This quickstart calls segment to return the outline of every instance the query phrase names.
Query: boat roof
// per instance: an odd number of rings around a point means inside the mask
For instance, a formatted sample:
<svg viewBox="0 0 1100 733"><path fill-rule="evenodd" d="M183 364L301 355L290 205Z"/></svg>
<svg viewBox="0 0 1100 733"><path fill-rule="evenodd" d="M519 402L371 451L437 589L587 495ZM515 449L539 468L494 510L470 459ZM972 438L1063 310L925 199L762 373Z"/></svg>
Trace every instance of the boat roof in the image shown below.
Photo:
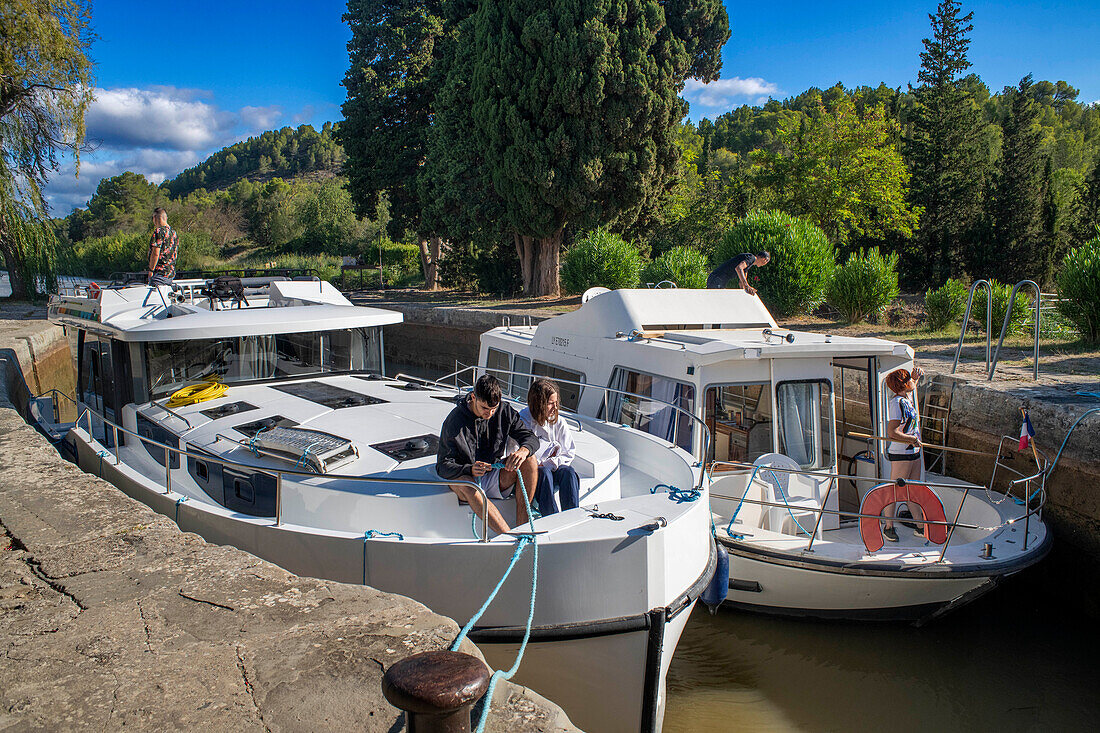
<svg viewBox="0 0 1100 733"><path fill-rule="evenodd" d="M385 309L355 306L330 284L323 281L266 280L246 288L244 302L219 300L203 295L211 280L177 281L177 288L142 286L94 290L84 295L54 296L49 305L49 319L53 322L115 337L122 341L153 342L323 331L385 325L402 322L403 314Z"/></svg>
<svg viewBox="0 0 1100 733"><path fill-rule="evenodd" d="M588 299L575 311L550 318L531 328L515 327L493 329L496 336L530 342L533 346L568 353L583 353L587 347L581 345L585 339L619 340L659 349L675 350L691 355L694 362L704 364L739 358L804 358L851 355L889 355L912 358L912 349L902 343L874 337L856 337L781 329L758 297L741 290L669 289L626 289L603 292Z"/></svg>

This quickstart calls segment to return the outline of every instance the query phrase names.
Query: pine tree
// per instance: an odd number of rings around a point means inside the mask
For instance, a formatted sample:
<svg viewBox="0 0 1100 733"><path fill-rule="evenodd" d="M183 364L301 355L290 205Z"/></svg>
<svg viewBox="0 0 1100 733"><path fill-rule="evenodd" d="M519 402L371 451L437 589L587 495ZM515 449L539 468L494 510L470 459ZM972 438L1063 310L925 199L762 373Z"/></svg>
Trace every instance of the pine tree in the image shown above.
<svg viewBox="0 0 1100 733"><path fill-rule="evenodd" d="M909 133L904 143L911 173L910 204L923 210L920 226L909 253L910 268L923 274L925 281L936 283L962 272L982 217L982 194L990 164L983 143L986 125L981 111L965 87L963 73L970 65L967 57L973 12L960 16L961 4L955 0L942 0L931 18L932 38L923 39L924 50L921 54L920 86L910 89L915 103L909 119Z"/></svg>
<svg viewBox="0 0 1100 733"><path fill-rule="evenodd" d="M1044 252L1042 230L1044 155L1041 149L1042 133L1037 124L1039 110L1031 95L1032 78L1030 74L1021 80L1017 89L1005 89L1007 107L1002 126L1003 136L1002 151L992 205L993 241L998 255L991 264L995 275L1005 281L1014 281L1025 277L1039 280L1049 276L1052 258L1049 252Z"/></svg>

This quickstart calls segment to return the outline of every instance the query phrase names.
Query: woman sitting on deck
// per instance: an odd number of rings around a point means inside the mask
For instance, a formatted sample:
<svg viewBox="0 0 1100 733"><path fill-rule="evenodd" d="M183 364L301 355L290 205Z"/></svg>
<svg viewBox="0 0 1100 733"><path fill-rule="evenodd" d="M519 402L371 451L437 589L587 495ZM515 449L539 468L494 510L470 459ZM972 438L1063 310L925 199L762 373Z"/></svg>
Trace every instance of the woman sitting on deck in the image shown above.
<svg viewBox="0 0 1100 733"><path fill-rule="evenodd" d="M575 471L571 466L575 453L575 448L570 429L564 420L559 418L560 394L558 386L552 381L536 377L529 388L526 406L518 415L539 439L539 447L535 454L538 464L538 482L535 499L540 514L547 515L559 512L554 493L559 496L562 511L579 506L579 480Z"/></svg>

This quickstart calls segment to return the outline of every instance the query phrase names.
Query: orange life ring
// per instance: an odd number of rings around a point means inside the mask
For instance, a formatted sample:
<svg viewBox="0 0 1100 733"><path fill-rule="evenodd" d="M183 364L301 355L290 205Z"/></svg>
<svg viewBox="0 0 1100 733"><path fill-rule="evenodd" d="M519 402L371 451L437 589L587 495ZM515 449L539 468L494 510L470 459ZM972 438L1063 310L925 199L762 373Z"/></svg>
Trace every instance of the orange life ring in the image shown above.
<svg viewBox="0 0 1100 733"><path fill-rule="evenodd" d="M94 281L87 286L87 290L88 296L94 299L98 299L101 294L101 287Z"/></svg>
<svg viewBox="0 0 1100 733"><path fill-rule="evenodd" d="M860 507L860 534L867 551L874 552L882 548L884 544L879 515L886 506L900 502L915 504L921 508L925 519L940 522L946 522L945 510L939 497L926 485L917 483L905 483L902 487L893 482L873 488L864 498ZM924 524L927 539L937 544L943 544L947 539L947 528L945 524Z"/></svg>

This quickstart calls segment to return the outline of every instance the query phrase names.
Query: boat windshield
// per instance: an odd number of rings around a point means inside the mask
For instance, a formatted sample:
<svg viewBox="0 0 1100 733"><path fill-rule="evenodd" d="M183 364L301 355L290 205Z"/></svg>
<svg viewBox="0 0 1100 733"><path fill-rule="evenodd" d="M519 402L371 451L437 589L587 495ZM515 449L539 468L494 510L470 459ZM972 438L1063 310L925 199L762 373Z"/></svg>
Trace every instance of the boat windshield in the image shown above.
<svg viewBox="0 0 1100 733"><path fill-rule="evenodd" d="M214 376L227 383L351 370L382 372L382 362L380 328L372 327L318 332L251 336L152 343L146 344L146 360L151 398L156 399L189 384Z"/></svg>

